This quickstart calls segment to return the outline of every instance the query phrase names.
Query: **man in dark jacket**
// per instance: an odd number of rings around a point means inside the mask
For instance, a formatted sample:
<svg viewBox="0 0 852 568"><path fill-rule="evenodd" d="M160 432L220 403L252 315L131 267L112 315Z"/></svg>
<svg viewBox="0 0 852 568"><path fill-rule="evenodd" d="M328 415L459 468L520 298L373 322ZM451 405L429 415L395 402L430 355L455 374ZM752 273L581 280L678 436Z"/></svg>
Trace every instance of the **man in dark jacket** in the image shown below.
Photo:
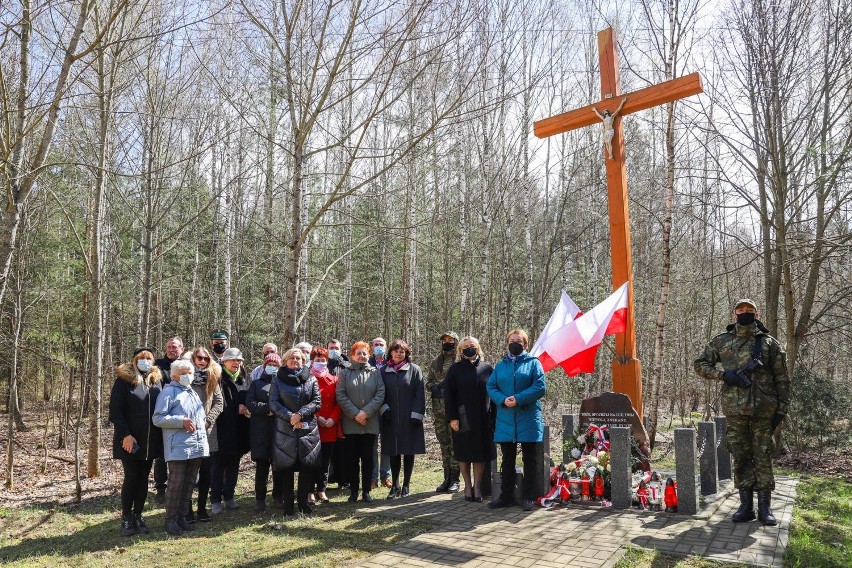
<svg viewBox="0 0 852 568"><path fill-rule="evenodd" d="M155 360L155 366L160 369L163 386L170 382L170 370L172 362L176 360L182 355L184 348L182 339L176 336L169 339L166 344L164 356ZM154 466L154 483L156 491L155 501L159 504L164 504L165 500L165 494L167 486L168 472L166 461L162 457L155 459Z"/></svg>
<svg viewBox="0 0 852 568"><path fill-rule="evenodd" d="M695 372L705 379L724 382L722 389L722 407L728 422L724 441L734 460L734 480L740 496L740 507L732 516L733 522L746 522L754 519L753 492L758 494L758 518L763 525L774 526L777 522L770 508L774 479L771 461L774 449L773 433L785 416L789 402L790 386L785 353L778 341L772 336L759 320L755 303L749 299L742 299L735 304L733 312L735 323L728 326L725 332L714 337L694 364Z"/></svg>
<svg viewBox="0 0 852 568"><path fill-rule="evenodd" d="M327 349L329 353L328 367L329 373L336 374L336 369L343 363L350 360L343 351L343 349L341 341L337 339L332 339L327 342Z"/></svg>

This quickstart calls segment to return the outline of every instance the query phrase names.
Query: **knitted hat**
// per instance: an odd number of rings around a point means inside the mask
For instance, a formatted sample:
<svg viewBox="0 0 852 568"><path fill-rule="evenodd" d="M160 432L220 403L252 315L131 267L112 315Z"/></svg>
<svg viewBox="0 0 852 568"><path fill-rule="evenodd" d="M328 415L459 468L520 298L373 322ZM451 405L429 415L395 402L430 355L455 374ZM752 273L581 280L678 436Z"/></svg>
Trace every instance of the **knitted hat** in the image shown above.
<svg viewBox="0 0 852 568"><path fill-rule="evenodd" d="M279 367L283 366L282 365L280 356L276 353L268 353L264 359L263 364L265 366L273 365Z"/></svg>

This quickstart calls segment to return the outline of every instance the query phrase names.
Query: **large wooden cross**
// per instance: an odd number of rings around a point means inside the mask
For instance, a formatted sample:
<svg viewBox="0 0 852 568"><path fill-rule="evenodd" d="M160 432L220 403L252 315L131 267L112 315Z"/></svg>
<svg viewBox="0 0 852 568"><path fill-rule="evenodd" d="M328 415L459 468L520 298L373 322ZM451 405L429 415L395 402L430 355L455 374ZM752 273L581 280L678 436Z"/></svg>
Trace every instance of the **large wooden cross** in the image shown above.
<svg viewBox="0 0 852 568"><path fill-rule="evenodd" d="M615 35L611 27L598 33L598 41L602 100L598 103L534 122L534 135L543 138L602 122L595 110L602 114L607 110L613 113L623 104L613 123L612 156L604 149L607 179L613 286L617 290L625 281L630 282L627 324L625 333L616 335L615 358L612 363L614 391L628 395L637 411L643 415L642 396L641 365L636 357L632 259L623 132L621 118L625 115L703 92L700 76L695 73L625 94L620 94L619 73Z"/></svg>

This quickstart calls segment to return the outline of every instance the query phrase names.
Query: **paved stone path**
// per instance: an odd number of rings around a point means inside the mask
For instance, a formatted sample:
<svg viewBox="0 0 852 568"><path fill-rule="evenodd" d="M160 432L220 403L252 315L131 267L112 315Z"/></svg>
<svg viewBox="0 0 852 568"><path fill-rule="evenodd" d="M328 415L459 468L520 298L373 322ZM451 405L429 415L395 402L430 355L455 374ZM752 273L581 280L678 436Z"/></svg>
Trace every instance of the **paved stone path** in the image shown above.
<svg viewBox="0 0 852 568"><path fill-rule="evenodd" d="M738 505L738 498L730 484L696 516L641 512L633 510L617 512L583 507L572 507L526 512L517 507L492 511L483 503L471 503L464 500L462 494L450 495L420 494L407 499L380 503L359 511L363 515L383 515L398 518L415 518L436 524L435 528L392 549L361 561L357 566L361 568L450 566L470 568L492 566L534 566L542 568L563 568L569 563L586 568L610 568L621 558L627 546L643 547L677 555L699 555L716 560L762 566L781 566L788 539L796 482L793 478L777 476L772 509L780 523L775 527L764 527L757 522L733 524L729 517Z"/></svg>

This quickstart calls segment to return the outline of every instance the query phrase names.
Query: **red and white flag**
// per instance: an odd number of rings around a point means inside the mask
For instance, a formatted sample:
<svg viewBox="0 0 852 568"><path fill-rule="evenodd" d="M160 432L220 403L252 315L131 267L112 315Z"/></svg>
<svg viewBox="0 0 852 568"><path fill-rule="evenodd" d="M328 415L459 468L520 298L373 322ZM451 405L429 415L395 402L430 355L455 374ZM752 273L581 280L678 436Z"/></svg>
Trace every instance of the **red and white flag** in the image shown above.
<svg viewBox="0 0 852 568"><path fill-rule="evenodd" d="M546 373L557 365L549 356L545 350L544 346L549 337L582 315L583 312L564 290L562 290L560 301L545 327L530 352L534 356L538 357Z"/></svg>
<svg viewBox="0 0 852 568"><path fill-rule="evenodd" d="M530 353L540 359L545 373L559 365L570 376L594 371L594 364L597 350L605 335L625 332L628 303L628 283L625 283L609 297L589 311L573 319L568 319L562 314L566 313L562 299L544 331Z"/></svg>

